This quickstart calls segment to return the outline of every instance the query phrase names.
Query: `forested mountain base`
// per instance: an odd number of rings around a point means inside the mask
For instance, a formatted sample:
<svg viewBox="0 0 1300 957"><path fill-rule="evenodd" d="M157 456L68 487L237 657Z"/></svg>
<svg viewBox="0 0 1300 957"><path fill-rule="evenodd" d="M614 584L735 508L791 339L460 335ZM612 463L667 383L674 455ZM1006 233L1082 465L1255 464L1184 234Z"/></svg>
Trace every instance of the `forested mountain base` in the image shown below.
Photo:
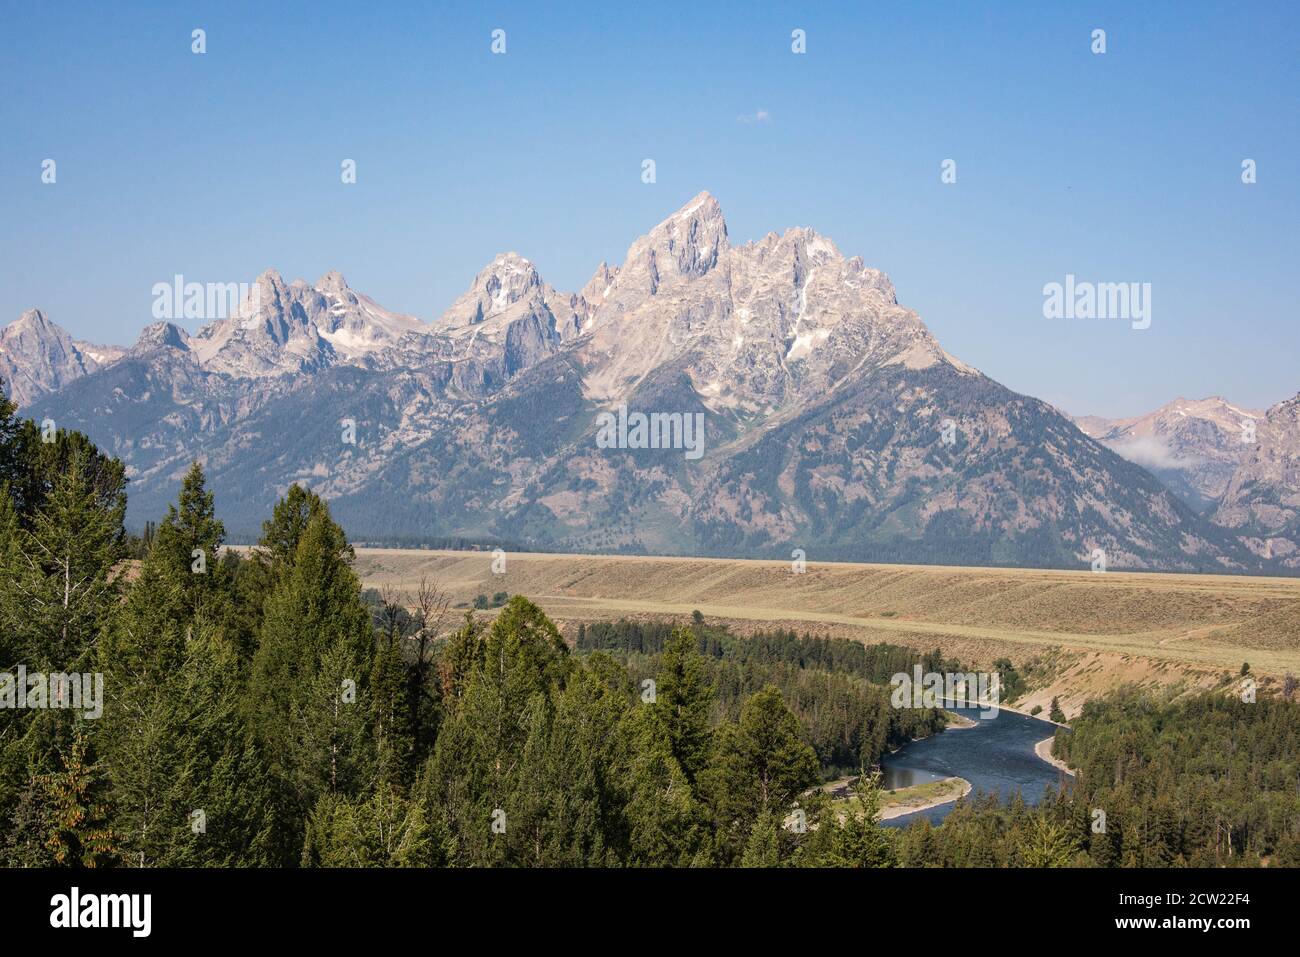
<svg viewBox="0 0 1300 957"><path fill-rule="evenodd" d="M1297 862L1299 705L1282 699L1247 705L1209 696L1170 707L1130 696L1090 705L1059 752L1080 770L1078 786L1036 808L977 799L961 803L941 828L920 824L896 834L878 826L879 795L869 773L859 780L860 814L837 814L815 786L836 775L870 770L885 751L944 727L939 711L890 707L887 678L918 663L930 671L962 671L958 663L900 648L772 631L741 640L701 617L682 625L623 622L583 627L573 650L537 606L516 595L487 623L469 613L456 628L445 597L428 582L414 595L362 595L346 537L320 497L293 485L264 524L259 546L246 556L222 548L225 533L198 463L188 471L180 496L127 563L124 468L74 432L47 435L0 403L0 677L0 763L0 862L8 866L659 866L1122 865ZM27 675L88 675L102 681L102 707L56 707L12 698L21 665ZM1108 815L1104 835L1092 830L1096 807Z"/></svg>

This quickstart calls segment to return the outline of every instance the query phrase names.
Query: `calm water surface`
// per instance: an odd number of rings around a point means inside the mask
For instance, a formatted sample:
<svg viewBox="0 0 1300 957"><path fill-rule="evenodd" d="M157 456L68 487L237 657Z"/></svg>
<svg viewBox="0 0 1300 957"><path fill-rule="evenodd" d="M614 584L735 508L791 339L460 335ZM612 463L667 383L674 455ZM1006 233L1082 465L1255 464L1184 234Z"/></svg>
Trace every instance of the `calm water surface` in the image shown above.
<svg viewBox="0 0 1300 957"><path fill-rule="evenodd" d="M1052 735L1056 727L1048 722L1003 709L993 717L980 720L980 709L950 708L955 712L976 722L973 728L954 728L909 744L881 760L885 787L891 789L957 776L972 782L972 796L980 792L996 794L1008 801L1018 789L1027 803L1038 804L1046 786L1059 784L1064 775L1034 753L1036 743ZM883 822L889 826L904 826L924 815L935 823L941 821L954 806L950 803Z"/></svg>

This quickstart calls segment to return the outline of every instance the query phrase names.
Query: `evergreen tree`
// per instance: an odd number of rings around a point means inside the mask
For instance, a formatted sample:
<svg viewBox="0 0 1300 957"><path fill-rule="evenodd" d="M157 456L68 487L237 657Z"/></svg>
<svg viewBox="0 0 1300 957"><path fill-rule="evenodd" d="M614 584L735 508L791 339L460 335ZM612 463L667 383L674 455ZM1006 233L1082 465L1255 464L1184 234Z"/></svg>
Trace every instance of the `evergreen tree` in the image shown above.
<svg viewBox="0 0 1300 957"><path fill-rule="evenodd" d="M1022 840L1020 851L1024 866L1032 868L1058 868L1071 866L1077 849L1077 844L1066 828L1041 816L1035 816Z"/></svg>
<svg viewBox="0 0 1300 957"><path fill-rule="evenodd" d="M324 793L355 796L374 771L374 751L367 735L368 711L363 701L374 648L369 615L361 600L359 584L350 566L352 553L341 530L332 520L324 503L295 510L284 500L276 506L276 515L285 527L293 526L297 516L308 515L304 528L279 537L280 544L295 542L292 555L275 545L268 574L274 583L266 602L260 641L252 662L248 716L271 772L297 820L302 821ZM290 499L300 505L307 500L290 490Z"/></svg>
<svg viewBox="0 0 1300 957"><path fill-rule="evenodd" d="M627 833L625 812L628 750L621 718L628 704L615 696L599 677L580 667L571 671L563 689L552 693L551 700L535 697L529 728L508 808L512 809L511 843L519 848L518 862L530 866L609 866L621 864L626 857Z"/></svg>
<svg viewBox="0 0 1300 957"><path fill-rule="evenodd" d="M302 863L307 866L328 867L437 867L446 864L446 850L441 832L427 820L422 804L404 797L400 791L381 785L368 799L351 799L335 794L325 794L320 797L307 822Z"/></svg>
<svg viewBox="0 0 1300 957"><path fill-rule="evenodd" d="M380 635L379 645L374 654L368 681L371 726L377 763L376 772L378 783L399 789L409 785L413 770L412 763L415 742L412 715L407 703L408 675L395 634Z"/></svg>
<svg viewBox="0 0 1300 957"><path fill-rule="evenodd" d="M299 543L311 520L324 511L328 515L328 509L323 500L313 493L295 483L289 487L284 498L278 500L273 509L272 517L263 523L263 535L258 544L268 553L271 565L282 573L292 566L296 559ZM350 558L350 550L339 528L336 542L339 551L347 550Z"/></svg>
<svg viewBox="0 0 1300 957"><path fill-rule="evenodd" d="M769 813L763 813L755 823L751 831L739 866L750 868L773 868L781 865L780 831L775 816Z"/></svg>
<svg viewBox="0 0 1300 957"><path fill-rule="evenodd" d="M484 664L484 645L478 624L471 612L466 612L462 627L450 636L445 647L436 664L437 678L440 699L446 709L453 712L459 707L471 678Z"/></svg>
<svg viewBox="0 0 1300 957"><path fill-rule="evenodd" d="M125 553L126 533L120 522L126 507L126 486L125 469L122 463L102 452L81 432L59 431L52 436L45 435L39 425L29 420L19 422L8 447L6 457L12 460L8 482L20 525L30 529L35 518L45 507L49 497L62 478L75 471L84 496L94 508L117 517L116 539L113 544L119 556Z"/></svg>
<svg viewBox="0 0 1300 957"><path fill-rule="evenodd" d="M521 843L528 815L514 799L521 794L521 768L526 761L533 768L544 766L554 695L562 689L569 668L567 648L552 622L533 604L518 595L509 601L480 642L471 622L448 646L441 674L451 676L443 694L448 695L448 714L441 726L431 763L427 803L446 809L457 862L479 866L505 863L524 854Z"/></svg>
<svg viewBox="0 0 1300 957"><path fill-rule="evenodd" d="M15 417L16 407L9 398L4 379L0 376L0 489L19 480L20 460L17 440L20 423Z"/></svg>
<svg viewBox="0 0 1300 957"><path fill-rule="evenodd" d="M854 798L842 815L830 815L832 820L821 819L828 825L829 848L817 862L820 866L862 868L890 867L894 861L893 850L885 830L880 827L880 789L877 777L864 772L859 777L854 790Z"/></svg>
<svg viewBox="0 0 1300 957"><path fill-rule="evenodd" d="M708 813L674 755L662 722L650 706L637 706L627 716L628 736L633 745L627 813L629 832L629 864L658 867L685 866L711 859Z"/></svg>
<svg viewBox="0 0 1300 957"><path fill-rule="evenodd" d="M673 755L688 780L693 783L708 761L711 733L709 722L712 697L701 657L695 650L695 636L688 629L676 629L664 647L657 679L655 710L664 725Z"/></svg>
<svg viewBox="0 0 1300 957"><path fill-rule="evenodd" d="M78 447L69 454L66 468L57 473L26 528L19 529L15 546L17 574L10 587L25 610L18 621L19 652L29 667L50 671L78 671L119 595L112 570L123 554L125 498L114 496L106 503L97 470L104 466L97 456Z"/></svg>
<svg viewBox="0 0 1300 957"><path fill-rule="evenodd" d="M174 683L173 743L178 773L165 794L167 844L159 863L164 866L283 866L293 861L287 833L291 830L275 805L275 791L259 751L246 725L241 701L246 690L237 650L211 629L200 629L186 645L184 663Z"/></svg>
<svg viewBox="0 0 1300 957"><path fill-rule="evenodd" d="M45 827L46 845L55 864L91 868L113 863L117 855L116 839L108 822L108 813L102 801L105 786L100 769L93 758L86 735L78 725L68 746L59 752L57 769L40 777L45 811Z"/></svg>
<svg viewBox="0 0 1300 957"><path fill-rule="evenodd" d="M206 490L204 473L199 463L195 460L183 480L178 503L169 506L167 515L158 528L147 560L180 589L185 614L192 620L213 602L222 570L219 552L225 537L224 524L215 517L214 495Z"/></svg>
<svg viewBox="0 0 1300 957"><path fill-rule="evenodd" d="M20 659L22 652L18 635L21 620L24 614L24 605L20 598L19 590L15 587L21 573L22 561L18 548L20 530L7 483L0 482L0 667L6 668ZM5 718L0 716L0 728Z"/></svg>
<svg viewBox="0 0 1300 957"><path fill-rule="evenodd" d="M125 863L137 867L155 866L166 857L173 827L180 825L166 798L181 771L180 734L176 687L184 657L188 630L180 576L152 556L144 561L137 579L128 588L125 600L115 611L101 634L96 651L97 668L105 675L104 714L96 730L113 796L114 823Z"/></svg>
<svg viewBox="0 0 1300 957"><path fill-rule="evenodd" d="M777 690L770 687L751 696L745 703L738 723L723 725L715 741L714 759L705 776L704 789L713 808L720 838L734 853L738 854L756 821L765 814L784 820L799 794L817 782L818 765L815 753L802 739L798 721L785 704Z"/></svg>
<svg viewBox="0 0 1300 957"><path fill-rule="evenodd" d="M2 424L6 480L0 487L0 644L6 658L0 665L9 671L21 663L30 673L65 674L93 672L95 642L118 601L116 565L123 552L124 475L120 464L102 455L79 433L60 433L52 442L42 442L39 430L31 422ZM94 804L77 802L92 789L98 796L101 776L92 759L93 743L79 713L62 709L40 711L0 709L0 819L13 829L35 827L40 834L66 833L68 838L51 838L44 851L23 837L5 842L18 862L40 863L43 855L58 855L60 861L104 858L109 853L99 841Z"/></svg>

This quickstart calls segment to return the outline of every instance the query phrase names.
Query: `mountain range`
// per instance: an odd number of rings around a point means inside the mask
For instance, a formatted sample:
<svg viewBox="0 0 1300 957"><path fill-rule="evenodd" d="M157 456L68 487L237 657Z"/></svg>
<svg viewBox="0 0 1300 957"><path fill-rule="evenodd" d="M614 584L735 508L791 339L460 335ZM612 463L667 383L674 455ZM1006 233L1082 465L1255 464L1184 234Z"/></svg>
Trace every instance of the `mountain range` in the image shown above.
<svg viewBox="0 0 1300 957"><path fill-rule="evenodd" d="M1090 567L1099 548L1109 568L1283 572L1298 568L1297 399L1260 413L1217 400L1181 401L1135 419L1072 418L1040 400L1013 392L945 351L915 312L900 305L889 276L841 253L830 239L802 226L733 246L718 201L703 192L633 243L619 266L602 263L580 292L563 293L544 281L531 261L513 252L498 255L431 324L383 308L332 271L313 284L265 271L238 309L191 334L171 321L150 324L130 349L79 343L34 309L0 333L0 373L26 415L85 432L129 467L131 522L159 517L191 459L203 460L232 538L252 538L277 495L296 480L323 494L356 540L416 543L451 536L503 540L534 549L789 557L798 549L810 559ZM657 414L662 424L702 415L706 452L696 461L676 447L607 447L596 439L600 413ZM1256 423L1252 443L1240 439L1245 419Z"/></svg>
<svg viewBox="0 0 1300 957"><path fill-rule="evenodd" d="M1257 427L1266 417L1265 411L1238 407L1219 396L1198 400L1189 400L1181 397L1145 415L1114 419L1092 416L1075 417L1075 422L1085 433L1106 445L1122 456L1150 470L1196 510L1203 512L1210 509L1222 498L1235 471L1240 467L1256 437Z"/></svg>

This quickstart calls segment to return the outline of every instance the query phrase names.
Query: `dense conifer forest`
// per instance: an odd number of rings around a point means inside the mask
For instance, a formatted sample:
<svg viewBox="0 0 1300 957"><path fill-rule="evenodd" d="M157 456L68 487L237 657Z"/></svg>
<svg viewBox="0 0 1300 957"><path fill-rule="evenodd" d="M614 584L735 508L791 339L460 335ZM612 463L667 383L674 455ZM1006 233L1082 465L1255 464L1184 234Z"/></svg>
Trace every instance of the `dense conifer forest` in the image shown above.
<svg viewBox="0 0 1300 957"><path fill-rule="evenodd" d="M1209 694L1164 704L1131 692L1089 704L1057 752L1079 770L1077 785L1035 807L981 796L962 801L942 826L879 827L880 792L870 771L886 751L944 728L942 711L890 707L888 678L917 664L934 671L962 670L939 654L773 630L740 637L698 615L682 623L620 622L581 626L572 648L538 606L516 595L490 613L457 612L433 582L408 595L364 592L351 566L352 548L323 499L295 484L275 506L251 552L223 549L225 532L198 462L186 474L177 501L138 539L124 533L127 479L122 465L75 432L44 433L0 399L0 674L102 675L102 714L49 706L0 707L0 863L9 866L1142 866L1300 863L1300 704L1279 698L1248 704ZM838 813L818 784L856 774L860 813Z"/></svg>

